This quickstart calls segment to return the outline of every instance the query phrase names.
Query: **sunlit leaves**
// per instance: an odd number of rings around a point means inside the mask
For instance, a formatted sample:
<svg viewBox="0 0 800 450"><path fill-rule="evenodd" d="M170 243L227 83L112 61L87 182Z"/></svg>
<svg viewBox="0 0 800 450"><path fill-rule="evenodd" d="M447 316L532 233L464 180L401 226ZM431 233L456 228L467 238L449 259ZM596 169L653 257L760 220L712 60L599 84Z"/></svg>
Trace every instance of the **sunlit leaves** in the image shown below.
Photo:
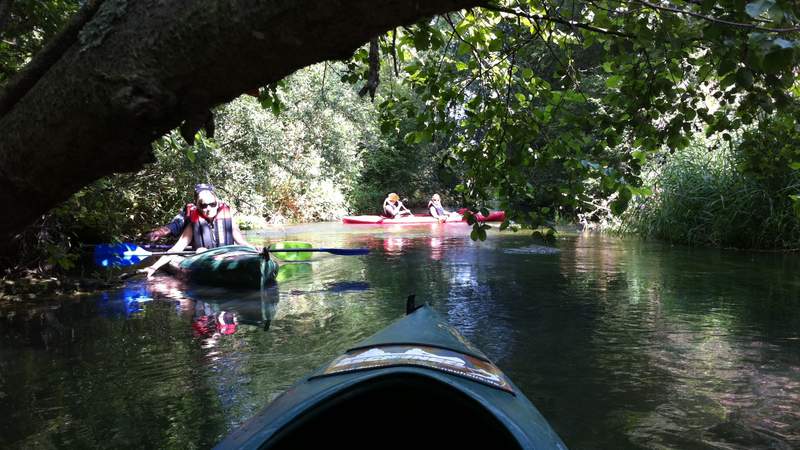
<svg viewBox="0 0 800 450"><path fill-rule="evenodd" d="M383 117L383 132L397 131L395 113L416 121L417 129L403 132L406 145L436 145L450 155L442 159L463 178L457 189L469 204L493 203L509 210L512 218L534 227L553 219L555 213L572 214L593 198L608 199L614 214L622 211L634 196L648 195L637 175L652 153L686 148L694 133L704 129L708 135L731 136L733 131L779 109L791 108L797 93L791 93L797 61L797 33L771 32L769 28L797 26L794 7L777 0L761 0L745 4L725 0L674 5L681 9L707 15L710 19L666 11L658 7L612 1L551 3L538 0L497 0L492 7L458 12L398 31L396 54L402 54L399 82L407 83L412 92ZM730 25L712 17L722 17L741 25ZM435 51L434 36L442 43Z"/></svg>

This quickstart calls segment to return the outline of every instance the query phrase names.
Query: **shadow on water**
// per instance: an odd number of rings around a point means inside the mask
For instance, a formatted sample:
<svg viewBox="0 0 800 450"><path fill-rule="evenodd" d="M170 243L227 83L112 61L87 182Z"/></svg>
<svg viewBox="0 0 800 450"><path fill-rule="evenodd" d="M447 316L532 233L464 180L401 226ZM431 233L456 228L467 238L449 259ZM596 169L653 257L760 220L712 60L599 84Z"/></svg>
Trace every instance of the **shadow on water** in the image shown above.
<svg viewBox="0 0 800 450"><path fill-rule="evenodd" d="M0 398L6 414L0 415L0 447L208 447L275 398L301 376L401 316L408 293L430 303L511 377L572 448L797 448L800 443L800 259L794 255L751 254L677 247L597 236L564 237L556 243L557 250L533 245L524 235L492 233L486 242L471 242L466 226L373 227L349 227L330 224L292 228L279 235L261 235L262 240L294 239L329 247L370 247L371 254L358 257L315 256L312 262L282 264L277 285L261 292L190 287L166 276L130 282L124 289L99 293L94 298L61 300L29 307L0 309Z"/></svg>

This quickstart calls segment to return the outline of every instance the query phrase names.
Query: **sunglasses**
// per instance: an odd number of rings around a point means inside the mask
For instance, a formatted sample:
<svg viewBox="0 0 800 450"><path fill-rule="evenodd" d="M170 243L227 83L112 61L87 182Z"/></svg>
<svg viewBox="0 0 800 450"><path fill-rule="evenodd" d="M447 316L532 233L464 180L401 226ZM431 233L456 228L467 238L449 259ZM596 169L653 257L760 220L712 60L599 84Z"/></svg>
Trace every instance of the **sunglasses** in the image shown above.
<svg viewBox="0 0 800 450"><path fill-rule="evenodd" d="M215 202L209 203L199 203L199 207L202 209L211 208L216 208L218 205L216 201Z"/></svg>

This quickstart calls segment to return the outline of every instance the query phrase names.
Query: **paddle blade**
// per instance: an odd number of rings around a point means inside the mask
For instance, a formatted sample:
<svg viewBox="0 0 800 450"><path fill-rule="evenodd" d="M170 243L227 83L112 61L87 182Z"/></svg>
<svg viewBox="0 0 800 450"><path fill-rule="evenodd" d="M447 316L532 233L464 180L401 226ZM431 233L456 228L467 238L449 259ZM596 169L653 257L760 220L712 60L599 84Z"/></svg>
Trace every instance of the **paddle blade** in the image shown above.
<svg viewBox="0 0 800 450"><path fill-rule="evenodd" d="M134 244L128 243L121 243L117 244L100 244L95 246L93 257L96 264L103 267L124 267L134 265L139 263L144 259L148 257L151 253Z"/></svg>
<svg viewBox="0 0 800 450"><path fill-rule="evenodd" d="M284 261L308 261L313 256L307 252L280 252L279 249L307 249L312 247L311 243L294 241L285 241L276 243L270 246L270 254Z"/></svg>

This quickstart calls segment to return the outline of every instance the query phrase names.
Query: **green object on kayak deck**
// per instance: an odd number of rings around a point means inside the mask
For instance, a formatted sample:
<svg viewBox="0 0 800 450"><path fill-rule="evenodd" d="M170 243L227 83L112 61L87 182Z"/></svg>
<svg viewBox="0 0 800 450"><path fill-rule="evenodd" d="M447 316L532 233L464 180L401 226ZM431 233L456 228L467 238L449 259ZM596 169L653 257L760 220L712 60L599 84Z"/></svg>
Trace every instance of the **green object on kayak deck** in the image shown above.
<svg viewBox="0 0 800 450"><path fill-rule="evenodd" d="M566 449L565 445L544 418L525 396L493 363L429 307L415 308L410 298L409 315L351 348L342 355L305 377L217 445L216 449L297 449L325 447L336 448L479 448Z"/></svg>
<svg viewBox="0 0 800 450"><path fill-rule="evenodd" d="M248 246L231 245L211 249L202 253L180 259L169 265L171 269L192 282L206 285L257 289L274 282L278 271L278 263L271 259L265 258L263 254Z"/></svg>
<svg viewBox="0 0 800 450"><path fill-rule="evenodd" d="M312 248L312 244L306 242L292 241L283 241L271 245L269 248L271 254L277 258L284 261L306 261L311 259L312 254L307 252L281 252L276 250L285 249Z"/></svg>

